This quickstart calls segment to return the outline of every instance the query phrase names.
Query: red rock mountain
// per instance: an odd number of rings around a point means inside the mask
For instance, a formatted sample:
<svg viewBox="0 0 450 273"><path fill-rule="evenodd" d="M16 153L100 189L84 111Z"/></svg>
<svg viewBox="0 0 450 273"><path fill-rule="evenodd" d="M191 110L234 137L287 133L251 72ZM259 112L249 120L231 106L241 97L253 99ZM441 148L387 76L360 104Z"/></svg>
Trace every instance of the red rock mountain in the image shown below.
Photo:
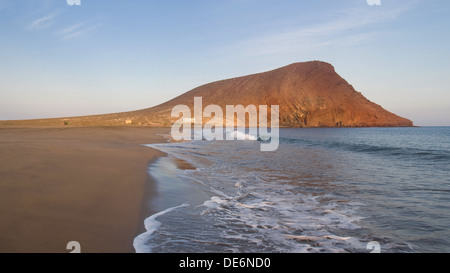
<svg viewBox="0 0 450 273"><path fill-rule="evenodd" d="M203 107L210 104L215 104L221 106L225 113L225 105L241 105L246 106L250 104L257 105L279 105L280 126L297 127L380 127L413 126L412 121L393 114L365 98L361 93L356 91L350 84L336 73L334 67L330 64L318 61L296 63L267 72L214 82L198 87L162 104L151 108L130 112L82 117L66 118L70 125L137 125L170 126L175 119L170 118L172 107L181 104L187 105L192 109L195 97L203 97ZM25 123L32 122L36 124L55 125L62 124L64 119L50 119L46 120L21 121Z"/></svg>

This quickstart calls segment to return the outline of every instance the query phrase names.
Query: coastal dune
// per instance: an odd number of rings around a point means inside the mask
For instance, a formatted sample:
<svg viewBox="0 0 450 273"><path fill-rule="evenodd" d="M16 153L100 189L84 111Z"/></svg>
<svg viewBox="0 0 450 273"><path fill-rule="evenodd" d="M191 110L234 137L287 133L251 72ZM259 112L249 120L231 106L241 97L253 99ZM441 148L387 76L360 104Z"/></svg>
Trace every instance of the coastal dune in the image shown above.
<svg viewBox="0 0 450 273"><path fill-rule="evenodd" d="M75 241L80 243L82 252L134 252L132 245L134 237L143 231L143 220L150 214L148 201L154 193L153 184L147 170L149 164L164 153L141 145L163 141L159 133L167 133L167 129L157 128L102 127L86 128L52 127L54 128L0 128L0 217L0 252L71 252L65 248L68 242Z"/></svg>

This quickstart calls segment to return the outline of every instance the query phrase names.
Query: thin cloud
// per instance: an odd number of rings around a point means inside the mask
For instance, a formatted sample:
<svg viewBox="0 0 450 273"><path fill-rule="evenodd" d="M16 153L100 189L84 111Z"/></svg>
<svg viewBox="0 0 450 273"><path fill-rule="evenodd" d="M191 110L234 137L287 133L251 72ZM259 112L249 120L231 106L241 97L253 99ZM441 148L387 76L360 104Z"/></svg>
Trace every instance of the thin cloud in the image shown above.
<svg viewBox="0 0 450 273"><path fill-rule="evenodd" d="M55 22L54 18L58 15L55 13L48 15L37 19L30 23L28 27L28 29L40 29L48 27L54 23Z"/></svg>
<svg viewBox="0 0 450 273"><path fill-rule="evenodd" d="M275 34L267 34L240 41L231 46L249 55L267 55L313 49L320 47L331 45L335 42L340 41L334 45L344 44L347 46L364 42L374 36L370 27L382 23L387 23L393 21L413 6L404 6L399 8L373 12L373 10L363 9L355 9L346 11L337 19L323 24L310 26L305 26L295 29L291 29L278 32Z"/></svg>
<svg viewBox="0 0 450 273"><path fill-rule="evenodd" d="M89 26L84 26L87 24L83 23L79 23L69 27L60 31L59 34L62 35L62 40L68 40L76 38L85 34L93 30L102 26L104 24L99 23L95 25Z"/></svg>
<svg viewBox="0 0 450 273"><path fill-rule="evenodd" d="M72 33L84 25L86 24L84 23L79 23L74 25L73 25L59 31L58 33L62 35L65 35L69 33Z"/></svg>

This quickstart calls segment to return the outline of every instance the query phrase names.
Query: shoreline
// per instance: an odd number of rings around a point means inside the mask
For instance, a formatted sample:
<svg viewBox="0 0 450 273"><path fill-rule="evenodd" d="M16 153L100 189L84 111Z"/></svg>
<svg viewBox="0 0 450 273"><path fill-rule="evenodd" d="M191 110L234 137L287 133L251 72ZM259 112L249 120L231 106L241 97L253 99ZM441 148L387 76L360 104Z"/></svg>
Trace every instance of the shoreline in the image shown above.
<svg viewBox="0 0 450 273"><path fill-rule="evenodd" d="M143 144L162 143L165 139L158 134L167 133L168 128L130 127L62 127L16 128L0 127L0 213L4 219L0 224L0 253L42 253L55 252L68 253L66 246L69 241L79 241L82 252L134 252L133 240L143 228L143 221L151 210L148 204L154 194L155 182L148 172L149 165L166 154Z"/></svg>
<svg viewBox="0 0 450 273"><path fill-rule="evenodd" d="M186 161L182 159L176 157L163 151L153 147L145 146L148 148L159 152L164 154L154 159L148 164L147 171L148 177L145 186L141 212L141 222L136 235L137 236L147 231L144 225L144 221L148 218L160 211L151 205L152 201L153 203L157 197L161 192L156 189L158 187L158 183L164 183L158 180L157 174L152 174L151 169L158 169L158 166L163 160L164 162L169 161L177 170L195 170L196 168ZM151 144L156 144L154 143L148 143Z"/></svg>
<svg viewBox="0 0 450 273"><path fill-rule="evenodd" d="M154 183L152 184L155 188L152 192L153 195L147 195L147 201L148 208L146 213L142 220L142 224L143 228L135 238L133 245L137 253L165 253L159 251L153 252L151 249L161 247L153 241L154 233L167 224L158 218L167 214L177 213L181 209L188 207L201 205L203 201L198 204L198 200L209 199L202 191L198 191L198 188L193 185L186 183L178 177L179 172L190 171L198 170L191 163L172 154L161 150L165 155L158 158L149 165L149 173ZM202 198L197 198L202 195Z"/></svg>

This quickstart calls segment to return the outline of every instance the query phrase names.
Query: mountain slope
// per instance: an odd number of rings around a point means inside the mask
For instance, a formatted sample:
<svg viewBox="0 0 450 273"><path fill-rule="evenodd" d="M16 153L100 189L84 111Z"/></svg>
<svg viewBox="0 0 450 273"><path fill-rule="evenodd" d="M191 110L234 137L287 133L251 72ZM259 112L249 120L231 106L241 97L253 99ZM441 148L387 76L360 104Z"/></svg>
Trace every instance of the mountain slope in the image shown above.
<svg viewBox="0 0 450 273"><path fill-rule="evenodd" d="M180 104L186 105L193 109L194 97L203 97L203 107L210 104L220 105L225 112L225 105L241 105L246 106L250 104L257 105L279 105L280 126L297 127L374 127L413 126L411 121L389 112L378 105L368 100L335 72L334 67L330 64L318 61L296 63L267 72L214 82L196 88L160 105L150 108L131 112L83 117L68 118L70 125L121 125L130 124L137 125L170 126L174 120L170 116L173 107ZM62 123L62 119L52 119L50 120L35 120L34 124Z"/></svg>

